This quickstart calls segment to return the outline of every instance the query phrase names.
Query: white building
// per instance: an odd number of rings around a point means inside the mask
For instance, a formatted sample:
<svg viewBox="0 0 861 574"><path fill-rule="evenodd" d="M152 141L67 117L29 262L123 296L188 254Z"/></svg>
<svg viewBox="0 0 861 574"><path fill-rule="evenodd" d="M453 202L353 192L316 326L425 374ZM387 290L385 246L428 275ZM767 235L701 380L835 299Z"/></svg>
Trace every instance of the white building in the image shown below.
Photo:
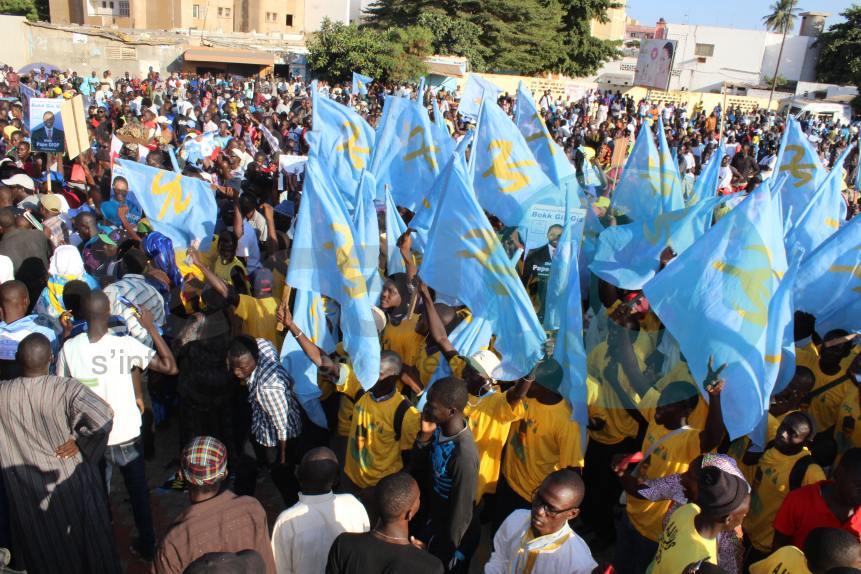
<svg viewBox="0 0 861 574"><path fill-rule="evenodd" d="M709 92L719 92L724 82L731 86L756 86L773 77L783 35L762 30L741 29L669 23L661 37L678 42L668 89ZM783 49L778 75L791 82L810 82L815 80L815 69L819 54L819 49L812 47L822 28L826 14L806 12L802 15L801 34L787 34ZM637 57L627 56L619 60L607 63L599 72L595 80L601 83L624 86L632 85Z"/></svg>

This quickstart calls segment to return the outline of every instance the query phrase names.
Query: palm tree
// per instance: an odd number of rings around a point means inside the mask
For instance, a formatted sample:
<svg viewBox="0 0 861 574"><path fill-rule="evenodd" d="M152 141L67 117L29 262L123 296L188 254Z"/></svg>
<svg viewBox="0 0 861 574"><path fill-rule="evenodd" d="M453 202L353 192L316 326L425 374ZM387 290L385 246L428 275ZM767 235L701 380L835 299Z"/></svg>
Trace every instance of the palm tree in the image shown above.
<svg viewBox="0 0 861 574"><path fill-rule="evenodd" d="M786 35L789 30L794 28L798 13L800 9L797 6L797 0L775 0L770 7L770 13L763 17L767 30L783 34L775 70L773 77L770 95L767 110L770 108L776 86Z"/></svg>

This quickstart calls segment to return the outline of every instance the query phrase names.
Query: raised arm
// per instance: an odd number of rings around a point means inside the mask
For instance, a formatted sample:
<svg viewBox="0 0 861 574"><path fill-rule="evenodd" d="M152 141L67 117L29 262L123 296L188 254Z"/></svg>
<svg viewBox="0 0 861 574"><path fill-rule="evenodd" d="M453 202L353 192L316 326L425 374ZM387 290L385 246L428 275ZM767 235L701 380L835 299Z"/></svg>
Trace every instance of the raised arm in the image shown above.
<svg viewBox="0 0 861 574"><path fill-rule="evenodd" d="M456 350L448 338L445 328L432 300L429 289L426 284L419 280L419 290L422 296L424 303L424 313L431 335L436 343L440 346L441 351L447 360L449 360L458 354Z"/></svg>
<svg viewBox="0 0 861 574"><path fill-rule="evenodd" d="M208 267L202 260L197 249L190 248L188 250L193 262L202 272L206 281L225 299L229 299L229 286L211 270Z"/></svg>

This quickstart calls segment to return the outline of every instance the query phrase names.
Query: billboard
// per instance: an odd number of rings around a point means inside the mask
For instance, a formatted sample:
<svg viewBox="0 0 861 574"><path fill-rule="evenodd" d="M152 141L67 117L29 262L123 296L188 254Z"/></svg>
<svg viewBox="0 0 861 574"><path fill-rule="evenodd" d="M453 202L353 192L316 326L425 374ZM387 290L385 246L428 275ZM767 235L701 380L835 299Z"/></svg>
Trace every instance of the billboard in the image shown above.
<svg viewBox="0 0 861 574"><path fill-rule="evenodd" d="M652 89L667 90L669 86L670 77L677 46L677 40L657 39L641 40L640 51L637 61L634 79L634 85Z"/></svg>

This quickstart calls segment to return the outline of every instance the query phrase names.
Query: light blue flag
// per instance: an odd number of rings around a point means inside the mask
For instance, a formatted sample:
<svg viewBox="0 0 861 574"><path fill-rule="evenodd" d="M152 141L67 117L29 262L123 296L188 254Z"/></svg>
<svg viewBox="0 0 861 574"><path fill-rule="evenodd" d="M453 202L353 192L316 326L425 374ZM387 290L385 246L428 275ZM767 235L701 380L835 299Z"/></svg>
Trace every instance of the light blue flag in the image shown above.
<svg viewBox="0 0 861 574"><path fill-rule="evenodd" d="M711 224L714 209L721 203L722 198L712 197L701 201L692 206L659 215L651 222L634 222L629 224L607 227L599 236L596 254L589 268L598 277L620 288L631 290L638 290L655 275L659 267L661 253L669 245L678 256L682 253L707 231Z"/></svg>
<svg viewBox="0 0 861 574"><path fill-rule="evenodd" d="M366 280L369 299L375 303L379 300L379 296L382 289L382 279L379 272L380 233L374 200L376 193L376 181L373 175L364 169L356 196L357 200L355 210L353 214L353 222L357 233L356 237L358 242L356 247L362 273Z"/></svg>
<svg viewBox="0 0 861 574"><path fill-rule="evenodd" d="M402 256L400 250L397 245L397 240L405 233L407 229L406 225L400 215L389 191L385 188L385 216L387 251L387 257L386 274L388 276L398 273L406 272L406 267Z"/></svg>
<svg viewBox="0 0 861 574"><path fill-rule="evenodd" d="M518 87L515 117L515 123L528 144L529 148L544 172L557 187L561 187L562 181L571 178L576 178L576 171L564 152L553 139L544 121L539 112L532 95L521 80Z"/></svg>
<svg viewBox="0 0 861 574"><path fill-rule="evenodd" d="M468 358L480 351L489 348L492 332L490 321L470 315L454 328L448 337L450 341L460 356ZM417 406L419 410L423 409L430 388L435 381L453 374L450 364L442 357L431 376L427 387L421 396Z"/></svg>
<svg viewBox="0 0 861 574"><path fill-rule="evenodd" d="M213 236L218 210L211 184L203 180L185 176L132 161L117 159L114 164L114 175L122 175L128 182L130 191L146 214L154 229L170 238L176 248L186 247L196 240L200 241L199 249L208 249Z"/></svg>
<svg viewBox="0 0 861 574"><path fill-rule="evenodd" d="M282 365L294 381L294 391L312 422L323 428L327 428L327 420L320 401L321 392L317 384L317 368L304 352L294 337L286 336L281 349L280 358ZM295 323L310 341L328 353L333 352L336 347L336 342L326 323L326 315L322 295L297 288L292 312Z"/></svg>
<svg viewBox="0 0 861 574"><path fill-rule="evenodd" d="M482 101L485 98L495 103L502 89L491 82L482 78L475 73L471 73L468 78L465 86L463 90L457 111L465 118L474 120L478 117Z"/></svg>
<svg viewBox="0 0 861 574"><path fill-rule="evenodd" d="M671 211L684 207L684 197L681 179L676 161L668 146L665 133L660 115L659 115L657 128L658 134L658 142L660 195L664 212Z"/></svg>
<svg viewBox="0 0 861 574"><path fill-rule="evenodd" d="M803 250L799 249L787 257L790 261L788 270L782 279L769 307L769 322L766 334L767 338L767 349L781 349L779 362L767 362L767 378L777 374L773 393L778 393L785 389L795 374L795 341L794 332L795 290L798 273L803 257Z"/></svg>
<svg viewBox="0 0 861 574"><path fill-rule="evenodd" d="M387 186L397 204L415 211L417 206L428 193L439 172L439 164L437 158L437 151L432 133L432 126L426 109L417 102L403 97L387 96L377 136L377 143L374 150L370 169L377 179L378 197L382 199L382 187Z"/></svg>
<svg viewBox="0 0 861 574"><path fill-rule="evenodd" d="M465 155L465 151L473 139L474 131L468 131L457 145L453 153L445 158L444 166L427 195L421 202L409 224L409 228L415 231L413 245L416 250L423 254L428 234L435 217L436 207L440 201L442 192L445 187L451 169L451 164L457 158Z"/></svg>
<svg viewBox="0 0 861 574"><path fill-rule="evenodd" d="M336 185L336 189L340 192L350 214L355 208L355 195L363 169L367 169L370 164L371 153L375 140L374 131L362 117L353 110L325 97L320 97L316 88L312 88L313 109L313 131L309 133L309 144L317 150L317 156Z"/></svg>
<svg viewBox="0 0 861 574"><path fill-rule="evenodd" d="M848 331L861 332L861 217L856 216L827 239L811 254L807 257L796 281L796 309L813 314L816 318L816 331L823 336L833 329L844 329Z"/></svg>
<svg viewBox="0 0 861 574"><path fill-rule="evenodd" d="M767 335L770 305L787 266L779 202L765 186L754 192L644 286L644 292L656 314L677 341L693 376L701 388L706 377L709 357L713 355L715 367L725 363L729 365L721 376L727 383L722 396L724 421L732 439L751 433L766 411L777 372L770 365L780 362L781 348L775 348Z"/></svg>
<svg viewBox="0 0 861 574"><path fill-rule="evenodd" d="M557 251L552 263L548 286L545 320L545 327L552 330L558 328L554 348L553 357L563 368L563 379L559 389L560 393L569 403L572 409L572 417L580 426L580 430L585 429L588 423L586 378L587 374L582 319L583 313L579 273L577 263L580 240L580 233L568 222L560 239ZM587 433L581 432L581 448L585 449ZM548 325L548 317L551 313L553 325Z"/></svg>
<svg viewBox="0 0 861 574"><path fill-rule="evenodd" d="M789 234L800 216L827 175L826 171L797 120L790 116L782 139L776 160L775 176L786 175L786 180L780 191L783 210L785 231Z"/></svg>
<svg viewBox="0 0 861 574"><path fill-rule="evenodd" d="M515 380L529 373L543 355L542 346L546 337L523 285L482 209L477 202L467 175L467 169L463 156L455 156L447 171L442 193L428 237L420 270L421 278L439 293L459 300L469 307L475 317L489 321L497 338L494 346L502 355L502 363L493 376L503 380Z"/></svg>
<svg viewBox="0 0 861 574"><path fill-rule="evenodd" d="M371 77L354 72L352 74L352 95L368 95L368 86L375 80Z"/></svg>
<svg viewBox="0 0 861 574"><path fill-rule="evenodd" d="M700 174L695 181L691 197L687 200L686 205L690 206L695 204L702 199L716 196L719 183L719 177L721 162L725 154L724 146L718 146L716 151L702 169Z"/></svg>
<svg viewBox="0 0 861 574"><path fill-rule="evenodd" d="M650 122L646 121L641 127L612 196L612 208L634 221L653 221L659 214L675 210L672 200L661 195L660 157L651 133Z"/></svg>
<svg viewBox="0 0 861 574"><path fill-rule="evenodd" d="M839 229L841 224L845 220L847 207L842 195L843 171L843 164L848 153L852 148L854 144L847 147L839 157L832 168L801 213L797 217L794 224L787 234L786 239L786 249L801 248L808 254L812 254L826 239ZM785 183L782 189L786 190Z"/></svg>
<svg viewBox="0 0 861 574"><path fill-rule="evenodd" d="M443 116L439 109L435 96L432 100L432 106L434 114L434 120L432 126L432 133L434 145L437 150L437 155L438 161L443 165L448 157L449 158L454 151L457 143L449 132Z"/></svg>
<svg viewBox="0 0 861 574"><path fill-rule="evenodd" d="M512 226L520 224L531 202L538 192L552 185L533 155L522 134L495 101L488 99L482 107L470 161L474 163L474 189L482 207L496 216L506 224Z"/></svg>
<svg viewBox="0 0 861 574"><path fill-rule="evenodd" d="M286 282L295 288L324 294L340 303L340 326L345 350L352 360L354 371L362 386L367 390L378 381L380 361L380 345L366 285L361 266L357 244L357 233L334 183L323 170L313 148L306 167L302 201L294 228L294 237Z"/></svg>

